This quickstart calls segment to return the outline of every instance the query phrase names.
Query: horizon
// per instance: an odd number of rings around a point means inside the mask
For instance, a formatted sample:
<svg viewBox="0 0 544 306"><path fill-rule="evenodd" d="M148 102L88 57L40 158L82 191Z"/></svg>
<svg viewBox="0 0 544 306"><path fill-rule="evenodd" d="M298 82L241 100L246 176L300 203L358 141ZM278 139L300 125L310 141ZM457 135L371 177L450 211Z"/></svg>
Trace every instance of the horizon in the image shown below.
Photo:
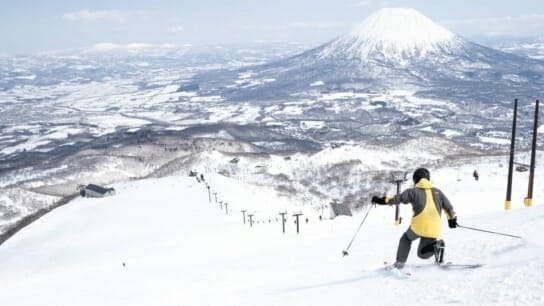
<svg viewBox="0 0 544 306"><path fill-rule="evenodd" d="M307 0L293 2L282 0L271 3L250 3L242 1L229 2L218 0L206 0L196 3L161 0L152 3L146 0L109 2L104 0L67 3L57 0L36 4L26 0L5 4L0 16L0 36L2 40L0 53L12 55L37 53L47 51L83 48L101 43L124 45L128 44L171 45L192 45L196 46L242 44L261 42L320 44L347 33L369 16L381 8L390 7L412 8L454 33L478 42L508 39L526 39L542 37L537 33L544 33L544 4L533 0L523 0L514 4L487 0L466 4L448 0L437 4L420 0L412 1L403 0L383 1L363 0L321 1L317 3Z"/></svg>

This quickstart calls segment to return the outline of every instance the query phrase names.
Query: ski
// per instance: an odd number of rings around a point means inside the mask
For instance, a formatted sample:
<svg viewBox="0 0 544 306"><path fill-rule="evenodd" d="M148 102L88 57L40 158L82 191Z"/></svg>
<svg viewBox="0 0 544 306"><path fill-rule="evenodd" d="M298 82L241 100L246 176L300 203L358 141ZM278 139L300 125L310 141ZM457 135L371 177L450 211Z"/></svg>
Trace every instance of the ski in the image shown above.
<svg viewBox="0 0 544 306"><path fill-rule="evenodd" d="M413 265L407 265L401 269L396 268L393 264L390 264L386 261L384 261L384 267L379 270L384 271L400 279L405 279L413 277L412 269L416 270L422 268L436 268L444 270L455 270L472 269L476 269L485 265L478 263L474 264L459 264L450 262L439 264L435 263L431 264Z"/></svg>
<svg viewBox="0 0 544 306"><path fill-rule="evenodd" d="M451 262L447 262L449 263L440 264L437 266L443 269L474 269L479 268L483 266L483 264L478 264L480 263L474 264L456 264Z"/></svg>
<svg viewBox="0 0 544 306"><path fill-rule="evenodd" d="M475 264L459 264L451 262L446 262L448 263L436 264L438 263L431 264L413 265L409 265L409 267L416 268L437 267L441 269L447 270L462 269L474 269L479 268L484 266L484 264L477 263Z"/></svg>

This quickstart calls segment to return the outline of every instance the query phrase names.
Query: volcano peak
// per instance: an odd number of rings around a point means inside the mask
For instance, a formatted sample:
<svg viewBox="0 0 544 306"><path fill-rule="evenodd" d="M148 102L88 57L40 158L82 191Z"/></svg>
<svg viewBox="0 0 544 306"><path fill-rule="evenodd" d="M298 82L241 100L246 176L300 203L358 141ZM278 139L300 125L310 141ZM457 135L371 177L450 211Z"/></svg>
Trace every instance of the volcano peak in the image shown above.
<svg viewBox="0 0 544 306"><path fill-rule="evenodd" d="M348 34L341 37L332 43L333 48L340 48L351 53L352 57L364 57L376 52L380 53L387 56L402 57L418 55L421 56L443 48L448 45L451 46L458 36L433 21L416 10L409 8L385 8L377 11L368 17ZM334 51L329 49L327 53Z"/></svg>
<svg viewBox="0 0 544 306"><path fill-rule="evenodd" d="M397 45L411 45L432 44L450 40L456 35L436 23L413 8L384 8L376 12L367 18L350 33L347 35L360 39L393 43Z"/></svg>

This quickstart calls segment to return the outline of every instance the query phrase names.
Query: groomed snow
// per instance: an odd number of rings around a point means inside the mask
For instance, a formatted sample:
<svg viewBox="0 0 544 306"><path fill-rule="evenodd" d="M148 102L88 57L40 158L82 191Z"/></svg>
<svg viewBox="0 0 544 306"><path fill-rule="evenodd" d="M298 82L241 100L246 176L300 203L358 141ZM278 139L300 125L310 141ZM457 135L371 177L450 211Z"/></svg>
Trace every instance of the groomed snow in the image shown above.
<svg viewBox="0 0 544 306"><path fill-rule="evenodd" d="M515 173L512 211L503 211L507 169L496 159L475 166L481 172L478 183L470 177L475 165L466 165L458 168L432 169L432 179L449 197L458 212L459 224L523 236L523 240L462 229L448 229L444 222L443 236L447 244L446 259L458 263L481 263L486 266L475 270L445 271L435 268L430 262L417 259L413 249L408 262L412 276L405 279L383 270L383 261L393 261L398 240L407 225L410 215L409 206L402 206L401 213L405 220L401 226L393 226L394 209L387 207L373 208L347 256L341 256L364 216L365 210L351 218L343 217L332 220L318 221L319 211L303 209L303 218L308 217L310 223L301 222L301 234L296 234L292 214L300 208L300 203L288 203L265 190L214 174L205 175L220 201L229 202L229 215L212 200L210 204L206 187L189 177L171 177L116 184L117 196L100 199L79 198L45 216L23 230L0 247L0 305L160 305L407 305L543 305L544 299L542 293L544 262L544 242L539 238L544 230L543 175L537 172L533 208L524 208L522 202L526 191L527 173ZM252 228L242 222L242 209L254 213L259 223ZM287 234L281 234L281 224L274 220L283 209L288 210Z"/></svg>

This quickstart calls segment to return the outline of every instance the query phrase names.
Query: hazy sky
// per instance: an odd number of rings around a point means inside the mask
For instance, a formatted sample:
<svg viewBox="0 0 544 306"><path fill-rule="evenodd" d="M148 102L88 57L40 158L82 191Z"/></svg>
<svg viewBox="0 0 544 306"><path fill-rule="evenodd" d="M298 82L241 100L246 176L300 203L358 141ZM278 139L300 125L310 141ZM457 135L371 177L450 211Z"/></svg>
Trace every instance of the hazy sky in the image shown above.
<svg viewBox="0 0 544 306"><path fill-rule="evenodd" d="M529 37L544 37L544 0L477 0L471 1L449 0L298 0L155 0L151 1L135 0L0 0L0 53L15 54L89 46L101 42L119 43L182 44L211 44L238 43L258 41L291 41L318 44L345 33L373 12L382 7L412 7L454 32L466 37L476 39L484 37L512 36Z"/></svg>

